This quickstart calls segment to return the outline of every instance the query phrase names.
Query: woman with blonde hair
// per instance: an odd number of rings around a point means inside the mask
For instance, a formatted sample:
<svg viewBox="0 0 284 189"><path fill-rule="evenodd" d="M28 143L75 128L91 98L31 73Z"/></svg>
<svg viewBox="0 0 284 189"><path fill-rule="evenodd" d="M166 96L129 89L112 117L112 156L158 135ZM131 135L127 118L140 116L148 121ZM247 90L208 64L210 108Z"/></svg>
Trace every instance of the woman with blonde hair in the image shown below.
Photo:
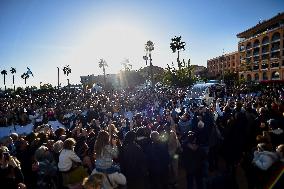
<svg viewBox="0 0 284 189"><path fill-rule="evenodd" d="M119 167L113 165L113 159L118 157L117 138L112 138L110 142L110 136L108 132L104 131L100 131L96 140L94 149L95 155L95 165L97 172L112 173L120 170Z"/></svg>

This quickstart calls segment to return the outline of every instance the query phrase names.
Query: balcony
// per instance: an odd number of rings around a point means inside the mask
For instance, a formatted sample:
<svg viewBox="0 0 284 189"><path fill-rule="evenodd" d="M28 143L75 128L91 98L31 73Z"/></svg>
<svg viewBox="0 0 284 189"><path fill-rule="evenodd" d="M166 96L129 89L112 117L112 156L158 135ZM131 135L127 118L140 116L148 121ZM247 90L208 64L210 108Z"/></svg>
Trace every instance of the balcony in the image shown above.
<svg viewBox="0 0 284 189"><path fill-rule="evenodd" d="M262 64L261 67L262 70L267 70L268 68L268 64Z"/></svg>
<svg viewBox="0 0 284 189"><path fill-rule="evenodd" d="M261 59L263 60L267 60L269 58L269 54L265 54L263 55L262 55Z"/></svg>
<svg viewBox="0 0 284 189"><path fill-rule="evenodd" d="M262 50L262 54L269 54L269 51L267 50Z"/></svg>
<svg viewBox="0 0 284 189"><path fill-rule="evenodd" d="M276 68L277 70L279 67L279 62L274 62L276 63L271 63L271 67L270 65L271 69L275 68L274 69Z"/></svg>
<svg viewBox="0 0 284 189"><path fill-rule="evenodd" d="M269 45L269 41L265 41L262 45L263 46Z"/></svg>
<svg viewBox="0 0 284 189"><path fill-rule="evenodd" d="M280 38L276 39L271 40L271 44L272 43L280 42Z"/></svg>
<svg viewBox="0 0 284 189"><path fill-rule="evenodd" d="M276 48L278 47L274 48L272 48L271 51L271 53L280 51L280 47Z"/></svg>
<svg viewBox="0 0 284 189"><path fill-rule="evenodd" d="M254 52L253 55L254 57L259 56L259 52Z"/></svg>

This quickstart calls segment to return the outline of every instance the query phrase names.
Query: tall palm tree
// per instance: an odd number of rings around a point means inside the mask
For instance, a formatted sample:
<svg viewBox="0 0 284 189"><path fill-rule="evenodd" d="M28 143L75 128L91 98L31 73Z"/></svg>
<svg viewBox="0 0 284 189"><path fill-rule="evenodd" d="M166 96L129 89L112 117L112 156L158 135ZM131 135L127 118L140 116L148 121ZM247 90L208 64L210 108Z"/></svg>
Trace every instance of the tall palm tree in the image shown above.
<svg viewBox="0 0 284 189"><path fill-rule="evenodd" d="M121 63L124 69L124 71L130 71L132 69L132 65L129 60L130 59L126 59Z"/></svg>
<svg viewBox="0 0 284 189"><path fill-rule="evenodd" d="M10 71L13 76L13 80L14 90L15 91L14 78L14 74L16 73L16 69L12 67L11 66L11 70Z"/></svg>
<svg viewBox="0 0 284 189"><path fill-rule="evenodd" d="M29 77L29 74L25 72L25 74L24 72L21 76L22 79L24 79L26 85L26 81Z"/></svg>
<svg viewBox="0 0 284 189"><path fill-rule="evenodd" d="M64 74L68 76L71 72L71 69L69 65L65 65L67 66L64 66L63 70Z"/></svg>
<svg viewBox="0 0 284 189"><path fill-rule="evenodd" d="M67 66L64 66L63 71L64 75L67 75L67 78L70 73L71 73L71 69L69 65L65 65ZM67 80L68 82L68 86L70 86L69 83L69 78Z"/></svg>
<svg viewBox="0 0 284 189"><path fill-rule="evenodd" d="M142 58L144 58L145 61L146 59L146 65L147 63L148 57L149 55L150 67L150 71L151 85L153 88L153 67L152 62L151 53L154 49L154 44L153 42L149 40L145 45L146 56Z"/></svg>
<svg viewBox="0 0 284 189"><path fill-rule="evenodd" d="M5 78L7 74L7 70L2 70L1 73L2 74L4 78L4 83L5 89L6 91L6 85Z"/></svg>
<svg viewBox="0 0 284 189"><path fill-rule="evenodd" d="M104 85L106 88L106 80L105 71L105 67L109 67L108 66L107 62L103 59L100 59L99 64L99 68L102 68L103 69L104 81Z"/></svg>
<svg viewBox="0 0 284 189"><path fill-rule="evenodd" d="M177 50L178 54L177 60L178 64L178 68L180 69L182 65L181 66L181 62L179 58L179 54L180 50L185 50L185 47L186 43L181 41L181 36L178 37L176 36L170 40L173 42L170 43L170 47L172 50L174 54Z"/></svg>

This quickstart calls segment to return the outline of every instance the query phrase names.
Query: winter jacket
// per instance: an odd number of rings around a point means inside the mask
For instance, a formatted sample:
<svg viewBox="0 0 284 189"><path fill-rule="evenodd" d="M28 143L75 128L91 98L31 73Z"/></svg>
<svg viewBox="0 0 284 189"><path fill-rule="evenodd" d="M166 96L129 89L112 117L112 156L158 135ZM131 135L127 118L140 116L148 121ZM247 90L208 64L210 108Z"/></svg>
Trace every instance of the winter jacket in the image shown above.
<svg viewBox="0 0 284 189"><path fill-rule="evenodd" d="M103 182L102 187L104 189L112 189L116 188L120 185L126 185L126 178L122 173L114 172L116 173L108 174L104 174ZM99 173L95 170L97 169L94 169L91 174Z"/></svg>
<svg viewBox="0 0 284 189"><path fill-rule="evenodd" d="M81 162L80 158L76 155L74 151L72 150L63 149L60 154L59 157L59 161L58 165L59 171L65 172L70 170L72 167L72 165L73 161L78 163L82 163Z"/></svg>
<svg viewBox="0 0 284 189"><path fill-rule="evenodd" d="M258 152L260 151L255 151L254 153L254 157L252 163L260 169L263 170L267 170L271 167L273 163L277 161L278 157L276 153L268 151L264 151Z"/></svg>
<svg viewBox="0 0 284 189"><path fill-rule="evenodd" d="M111 167L113 163L113 159L118 157L118 148L116 146L112 147L111 145L106 145L103 149L101 154L100 155L96 157L96 163L95 161L96 168L103 169L107 169Z"/></svg>

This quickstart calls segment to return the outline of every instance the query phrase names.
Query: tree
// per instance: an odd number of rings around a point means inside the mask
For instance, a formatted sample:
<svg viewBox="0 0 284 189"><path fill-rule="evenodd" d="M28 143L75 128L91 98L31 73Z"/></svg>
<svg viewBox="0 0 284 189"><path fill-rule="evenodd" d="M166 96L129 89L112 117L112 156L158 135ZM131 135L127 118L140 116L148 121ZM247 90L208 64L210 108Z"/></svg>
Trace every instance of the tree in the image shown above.
<svg viewBox="0 0 284 189"><path fill-rule="evenodd" d="M153 42L149 40L145 45L146 56L143 57L144 60L146 60L146 66L147 64L148 57L149 55L150 67L150 74L151 86L153 87L154 82L153 79L153 69L152 60L151 53L154 49L154 44Z"/></svg>
<svg viewBox="0 0 284 189"><path fill-rule="evenodd" d="M132 69L132 65L129 60L130 59L126 59L121 63L123 67L125 72L128 71L130 71Z"/></svg>
<svg viewBox="0 0 284 189"><path fill-rule="evenodd" d="M170 43L170 47L172 50L174 54L177 50L178 54L177 60L178 66L179 70L182 67L180 59L180 55L179 54L180 50L185 50L185 47L186 43L181 41L181 36L178 37L176 36L170 40L173 42Z"/></svg>
<svg viewBox="0 0 284 189"><path fill-rule="evenodd" d="M167 85L181 87L191 86L194 82L196 79L193 75L193 68L190 64L190 60L188 60L187 65L183 59L183 65L185 66L182 66L178 69L175 68L173 64L172 65L172 66L167 65L166 71L163 77L163 83Z"/></svg>
<svg viewBox="0 0 284 189"><path fill-rule="evenodd" d="M10 71L13 76L13 80L14 90L15 91L14 78L14 74L16 73L16 69L12 67L11 66L11 70Z"/></svg>
<svg viewBox="0 0 284 189"><path fill-rule="evenodd" d="M71 69L69 65L67 65L63 67L63 71L64 75L67 75L67 78L70 73L71 73ZM69 85L69 79L67 79L68 83L68 87Z"/></svg>
<svg viewBox="0 0 284 189"><path fill-rule="evenodd" d="M5 91L6 89L6 87L5 78L7 74L7 71L6 70L2 70L1 73L3 75L4 81Z"/></svg>
<svg viewBox="0 0 284 189"><path fill-rule="evenodd" d="M193 83L196 79L193 74L193 66L190 65L190 59L188 59L187 64L184 59L180 62L180 56L179 54L180 50L185 50L185 42L181 42L181 36L177 37L175 35L175 37L171 39L170 48L172 49L173 53L178 52L177 62L178 64L178 69L174 68L174 64L172 61L172 66L167 65L167 68L163 78L163 83L170 85L181 87L189 86L193 84Z"/></svg>
<svg viewBox="0 0 284 189"><path fill-rule="evenodd" d="M29 74L25 72L25 74L24 72L21 76L22 79L24 79L26 85L26 81L29 77Z"/></svg>
<svg viewBox="0 0 284 189"><path fill-rule="evenodd" d="M129 86L130 78L129 78L132 67L132 63L131 65L129 59L124 59L121 64L123 68L124 69L120 71L120 78L118 79L122 80L122 86L127 87Z"/></svg>
<svg viewBox="0 0 284 189"><path fill-rule="evenodd" d="M108 66L107 62L103 59L100 59L99 64L99 68L102 68L103 69L104 81L104 87L106 87L106 78L105 67L109 67Z"/></svg>

